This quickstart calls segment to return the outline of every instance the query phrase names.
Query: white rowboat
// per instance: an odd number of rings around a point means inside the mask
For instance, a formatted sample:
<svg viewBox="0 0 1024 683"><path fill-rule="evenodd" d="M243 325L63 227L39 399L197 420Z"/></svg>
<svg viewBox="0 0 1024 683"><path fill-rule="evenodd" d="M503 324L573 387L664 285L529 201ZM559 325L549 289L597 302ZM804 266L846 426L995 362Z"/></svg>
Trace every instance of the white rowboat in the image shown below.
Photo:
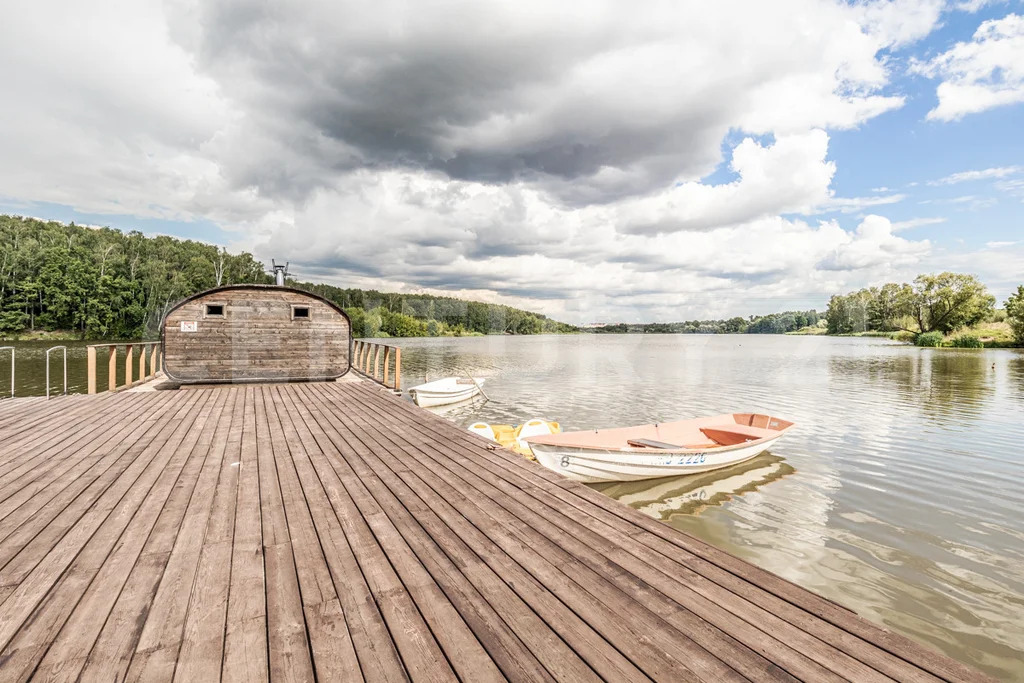
<svg viewBox="0 0 1024 683"><path fill-rule="evenodd" d="M739 463L752 458L763 452L794 424L768 415L746 413L737 413L675 422L600 430L579 431L525 438L539 463L574 480L590 483L613 481L628 481L699 473Z"/></svg>
<svg viewBox="0 0 1024 683"><path fill-rule="evenodd" d="M430 407L451 404L471 399L481 393L481 386L485 381L484 379L465 377L449 377L419 385L408 390L415 403L422 407Z"/></svg>

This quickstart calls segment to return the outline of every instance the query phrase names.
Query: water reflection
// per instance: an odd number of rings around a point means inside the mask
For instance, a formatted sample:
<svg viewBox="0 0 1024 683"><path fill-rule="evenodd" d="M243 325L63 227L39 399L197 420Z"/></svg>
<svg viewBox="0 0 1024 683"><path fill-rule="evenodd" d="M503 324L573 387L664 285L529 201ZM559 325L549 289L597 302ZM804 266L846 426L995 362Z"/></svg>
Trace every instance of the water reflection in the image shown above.
<svg viewBox="0 0 1024 683"><path fill-rule="evenodd" d="M795 472L794 468L778 456L766 453L736 466L694 475L640 482L623 482L592 485L596 489L652 517L669 522L677 515L697 515L707 507L721 505L735 497L754 491L763 486Z"/></svg>
<svg viewBox="0 0 1024 683"><path fill-rule="evenodd" d="M920 406L925 416L933 420L943 420L954 417L959 421L984 415L986 401L993 395L998 375L997 368L993 368L992 355L976 350L930 349L914 349L902 348L885 356L853 357L847 356L830 359L829 366L832 382L842 390L863 391L867 383L874 392L896 393L893 400Z"/></svg>

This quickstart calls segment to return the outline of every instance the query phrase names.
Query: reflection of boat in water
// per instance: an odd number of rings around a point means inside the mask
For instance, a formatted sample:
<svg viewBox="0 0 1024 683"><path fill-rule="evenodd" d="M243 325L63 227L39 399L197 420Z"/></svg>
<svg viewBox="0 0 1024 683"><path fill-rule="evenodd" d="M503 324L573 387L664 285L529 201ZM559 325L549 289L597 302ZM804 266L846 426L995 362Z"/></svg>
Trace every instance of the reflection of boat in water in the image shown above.
<svg viewBox="0 0 1024 683"><path fill-rule="evenodd" d="M622 482L594 485L595 489L652 517L665 521L678 514L696 515L706 507L720 505L732 498L752 491L795 472L794 468L779 456L766 453L734 466L694 475L650 481Z"/></svg>
<svg viewBox="0 0 1024 683"><path fill-rule="evenodd" d="M693 474L726 467L748 460L765 451L794 424L773 416L750 413L735 413L673 422L618 428L570 432L526 438L538 462L570 479L590 483L617 481L628 481Z"/></svg>

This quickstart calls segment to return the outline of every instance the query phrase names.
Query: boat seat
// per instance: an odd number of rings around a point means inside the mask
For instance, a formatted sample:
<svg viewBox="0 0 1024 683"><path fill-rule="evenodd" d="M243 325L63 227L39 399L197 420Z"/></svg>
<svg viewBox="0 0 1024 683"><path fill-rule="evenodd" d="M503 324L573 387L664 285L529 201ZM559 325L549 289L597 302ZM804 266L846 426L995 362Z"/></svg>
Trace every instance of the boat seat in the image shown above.
<svg viewBox="0 0 1024 683"><path fill-rule="evenodd" d="M778 434L777 430L735 424L701 428L700 431L709 438L722 445L732 445L755 440Z"/></svg>
<svg viewBox="0 0 1024 683"><path fill-rule="evenodd" d="M636 447L644 447L658 449L673 449L675 450L684 448L685 447L677 444L672 444L655 440L640 438L642 439L631 439L626 441L628 445Z"/></svg>

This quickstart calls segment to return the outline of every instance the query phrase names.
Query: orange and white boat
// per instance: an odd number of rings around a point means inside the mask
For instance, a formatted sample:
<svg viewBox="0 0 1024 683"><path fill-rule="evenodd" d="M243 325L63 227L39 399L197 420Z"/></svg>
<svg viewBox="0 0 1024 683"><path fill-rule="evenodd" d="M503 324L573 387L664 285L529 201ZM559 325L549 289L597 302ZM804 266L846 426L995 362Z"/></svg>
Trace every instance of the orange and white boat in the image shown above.
<svg viewBox="0 0 1024 683"><path fill-rule="evenodd" d="M767 415L748 413L736 413L674 422L611 429L580 431L529 437L525 439L537 460L541 464L574 480L590 483L613 481L628 481L699 473L743 462L763 452L793 426L791 422Z"/></svg>

